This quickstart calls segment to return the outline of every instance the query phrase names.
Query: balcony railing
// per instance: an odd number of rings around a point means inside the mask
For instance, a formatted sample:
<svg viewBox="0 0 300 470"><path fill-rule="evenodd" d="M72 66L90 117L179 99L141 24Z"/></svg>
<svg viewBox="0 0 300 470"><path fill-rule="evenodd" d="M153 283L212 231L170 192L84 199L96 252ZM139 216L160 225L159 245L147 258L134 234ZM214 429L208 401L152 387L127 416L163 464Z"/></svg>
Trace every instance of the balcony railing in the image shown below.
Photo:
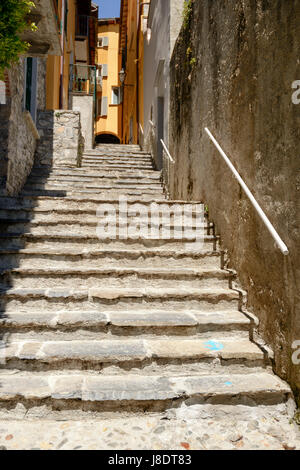
<svg viewBox="0 0 300 470"><path fill-rule="evenodd" d="M74 64L70 66L70 79L69 84L70 92L79 94L88 95L94 95L94 100L96 96L97 81L96 80L96 67L83 64Z"/></svg>

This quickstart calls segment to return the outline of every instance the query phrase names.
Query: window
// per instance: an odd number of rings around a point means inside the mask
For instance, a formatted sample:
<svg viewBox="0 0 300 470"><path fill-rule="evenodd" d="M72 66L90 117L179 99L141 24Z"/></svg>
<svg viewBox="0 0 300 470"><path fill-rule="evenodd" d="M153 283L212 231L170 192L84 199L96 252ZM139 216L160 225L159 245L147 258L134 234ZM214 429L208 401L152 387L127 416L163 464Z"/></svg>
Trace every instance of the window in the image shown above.
<svg viewBox="0 0 300 470"><path fill-rule="evenodd" d="M102 77L107 77L108 75L108 64L101 64L99 68L101 69L101 73Z"/></svg>
<svg viewBox="0 0 300 470"><path fill-rule="evenodd" d="M111 104L114 105L119 105L121 102L121 89L118 87L112 87L112 99Z"/></svg>
<svg viewBox="0 0 300 470"><path fill-rule="evenodd" d="M68 15L69 11L68 6L68 0L66 0L65 7L65 18L64 29L66 34L67 34L68 24Z"/></svg>
<svg viewBox="0 0 300 470"><path fill-rule="evenodd" d="M36 122L37 102L37 58L29 57L25 59L25 72L24 95L24 108L29 111L34 122Z"/></svg>
<svg viewBox="0 0 300 470"><path fill-rule="evenodd" d="M104 47L108 47L109 43L109 38L107 37L99 37L98 40L98 44L97 44L99 48Z"/></svg>
<svg viewBox="0 0 300 470"><path fill-rule="evenodd" d="M104 96L105 97L102 97L101 101L100 116L107 116L108 106L108 98Z"/></svg>

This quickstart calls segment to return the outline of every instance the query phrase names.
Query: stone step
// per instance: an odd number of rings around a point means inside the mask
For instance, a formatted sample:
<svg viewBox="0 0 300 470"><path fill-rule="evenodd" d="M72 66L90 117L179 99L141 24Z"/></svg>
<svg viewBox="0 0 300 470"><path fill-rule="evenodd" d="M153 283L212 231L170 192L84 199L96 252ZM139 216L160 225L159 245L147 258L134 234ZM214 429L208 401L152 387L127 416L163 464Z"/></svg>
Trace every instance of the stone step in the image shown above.
<svg viewBox="0 0 300 470"><path fill-rule="evenodd" d="M147 178L153 180L160 180L161 176L161 171L152 170L119 170L98 170L88 171L81 168L66 168L66 169L59 167L34 167L31 173L31 177L36 178L40 177L61 178L61 179L66 177L71 178L78 178L83 179L94 178L102 178L111 179L116 177L125 178Z"/></svg>
<svg viewBox="0 0 300 470"><path fill-rule="evenodd" d="M113 288L93 288L85 289L72 286L74 288L5 288L0 293L0 309L7 314L13 311L32 311L32 309L43 309L51 311L56 311L65 309L78 310L88 310L101 308L103 312L111 309L112 304L117 311L124 310L133 311L142 306L147 310L172 310L176 311L184 309L209 310L238 310L241 304L240 293L229 288L213 287L190 288L186 289L180 287L174 288L155 288L147 287L138 289L117 287Z"/></svg>
<svg viewBox="0 0 300 470"><path fill-rule="evenodd" d="M291 396L291 390L287 384L270 373L262 371L248 374L194 375L187 377L175 376L165 377L161 375L151 376L127 375L125 381L123 376L86 375L82 374L54 375L29 374L1 375L0 401L2 409L10 407L10 417L17 412L20 406L30 414L30 410L34 408L40 417L44 415L49 416L53 412L58 412L63 415L65 410L73 410L73 420L80 410L85 411L104 412L111 411L142 412L160 411L172 408L176 408L185 403L201 404L244 405L256 406L261 405L273 405L286 402Z"/></svg>
<svg viewBox="0 0 300 470"><path fill-rule="evenodd" d="M28 184L36 183L41 184L56 182L57 183L82 183L80 184L89 183L105 184L112 183L118 181L123 184L130 184L134 183L141 184L160 184L160 175L156 172L152 175L138 175L134 173L123 173L109 172L105 173L103 172L98 175L91 175L91 176L80 174L71 174L53 173L46 175L31 174L28 180L27 179Z"/></svg>
<svg viewBox="0 0 300 470"><path fill-rule="evenodd" d="M85 190L95 190L96 193L100 191L107 190L111 191L115 189L118 190L130 190L147 191L145 192L154 191L158 191L162 194L163 192L161 183L154 181L146 183L142 181L137 181L133 182L124 180L125 181L121 181L117 179L111 181L98 181L90 183L85 181L80 182L54 181L50 181L46 183L35 183L27 182L25 186L23 191L47 190L70 191L76 191L81 189Z"/></svg>
<svg viewBox="0 0 300 470"><path fill-rule="evenodd" d="M152 158L150 153L139 151L134 150L136 149L130 149L119 151L115 151L107 149L102 149L100 150L98 149L93 151L89 150L88 150L83 153L83 157L99 157L104 156L111 157L109 156L116 157L121 157L144 158Z"/></svg>
<svg viewBox="0 0 300 470"><path fill-rule="evenodd" d="M192 209L194 212L203 210L203 204L194 202L188 203L181 201L168 201L160 197L149 200L145 200L141 198L136 197L129 199L125 205L123 199L120 207L120 198L108 194L104 197L97 196L77 197L67 197L62 201L60 197L32 196L25 196L12 198L8 197L0 197L0 210L7 210L11 211L18 210L34 210L39 212L48 211L60 211L66 213L77 211L77 213L95 213L99 207L99 204L106 203L112 204L116 209L117 213L125 211L130 208L133 209L141 205L148 209L149 214L153 203L156 204L155 208L159 207L160 211L167 211L168 214L172 214L175 208L182 208L182 212L185 208Z"/></svg>
<svg viewBox="0 0 300 470"><path fill-rule="evenodd" d="M23 341L14 341L14 334L1 352L5 365L5 369L33 370L62 369L85 369L102 370L106 367L114 365L127 370L134 368L141 368L154 362L157 364L163 361L176 364L179 360L182 365L186 362L210 362L214 359L218 358L222 365L243 364L249 367L263 366L265 361L264 354L256 344L250 342L248 338L220 336L216 333L208 339L207 337L201 339L192 337L182 338L174 337L148 338L134 339L136 338L116 339L86 340L82 339L65 341L55 340L45 342L42 335Z"/></svg>
<svg viewBox="0 0 300 470"><path fill-rule="evenodd" d="M133 163L138 162L148 162L152 163L152 159L151 155L147 154L133 153L113 153L104 152L100 153L94 153L96 154L88 153L83 153L82 160L108 161L112 161L116 160L116 161Z"/></svg>
<svg viewBox="0 0 300 470"><path fill-rule="evenodd" d="M70 332L74 340L74 329L91 332L93 339L99 339L100 333L119 336L131 336L144 334L161 335L175 335L182 336L216 332L221 333L228 332L249 331L253 325L253 321L237 310L220 311L216 310L212 311L189 310L185 311L145 311L140 308L133 312L123 311L118 312L112 311L101 312L96 310L84 311L71 311L65 310L54 312L41 311L19 312L11 312L8 316L4 311L0 316L0 326L3 332L41 331L45 336L45 332L57 334L57 332Z"/></svg>
<svg viewBox="0 0 300 470"><path fill-rule="evenodd" d="M120 188L114 187L116 188L103 189L76 189L72 190L58 189L23 189L21 196L28 196L33 197L37 196L40 197L44 196L53 198L58 197L64 198L69 197L82 197L86 198L92 195L97 195L103 199L109 195L113 198L126 195L126 196L141 197L147 196L152 198L155 197L158 199L163 197L163 193L162 189L133 189L128 189ZM1 192L4 194L4 191Z"/></svg>
<svg viewBox="0 0 300 470"><path fill-rule="evenodd" d="M228 287L229 279L233 278L232 274L226 271L220 269L204 268L198 269L194 268L174 268L173 270L161 268L135 268L113 267L90 267L86 265L79 267L49 267L45 262L43 267L14 268L0 271L0 288L8 286L14 288L29 288L33 285L45 286L48 288L77 286L78 288L107 287L111 288L130 287L134 285L136 289L141 288L155 287L160 288L176 287L185 288L207 287L224 288Z"/></svg>
<svg viewBox="0 0 300 470"><path fill-rule="evenodd" d="M123 167L131 166L132 169L139 167L143 167L147 168L149 167L154 171L154 167L152 161L147 159L137 159L139 160L131 159L133 160L128 159L104 158L83 158L81 162L80 169L87 165L95 166L99 166L99 170L101 170L102 166L109 166L107 167L115 166L119 166L121 171Z"/></svg>
<svg viewBox="0 0 300 470"><path fill-rule="evenodd" d="M31 233L35 235L44 234L70 234L71 239L74 234L83 236L87 235L96 236L101 240L104 236L103 234L105 230L105 238L117 239L132 238L136 239L145 238L155 240L159 239L164 240L171 238L178 240L183 239L183 243L187 243L187 240L194 242L197 236L200 242L209 242L216 241L216 237L209 235L210 231L210 227L200 225L200 221L197 226L195 220L188 225L183 223L179 224L168 221L163 222L147 220L141 220L134 218L125 218L117 217L111 218L101 217L100 213L98 218L83 220L78 220L78 218L58 217L56 222L54 217L49 217L18 220L8 219L0 219L1 238L11 234L18 234Z"/></svg>
<svg viewBox="0 0 300 470"><path fill-rule="evenodd" d="M66 226L62 226L60 233L57 227L53 227L52 231L50 225L47 229L42 227L38 228L32 228L31 232L7 233L6 234L0 233L1 248L6 249L13 245L15 249L21 248L25 248L25 242L27 248L38 247L42 246L46 244L52 249L59 244L61 249L63 244L67 252L69 248L82 247L87 244L92 245L98 249L108 249L112 250L131 249L157 248L159 247L173 250L177 249L181 251L186 250L202 252L208 248L205 246L211 244L210 251L216 251L218 247L218 238L211 235L204 235L203 240L200 242L190 238L174 239L176 238L165 238L153 239L144 237L120 239L110 235L109 238L99 238L95 230L83 231L79 226L77 231L67 232Z"/></svg>
<svg viewBox="0 0 300 470"><path fill-rule="evenodd" d="M101 221L119 227L127 227L138 223L140 227L156 228L170 230L172 233L181 231L187 235L191 229L202 228L205 233L210 235L214 227L212 223L207 223L207 219L198 217L196 212L192 213L190 220L185 219L170 215L156 217L152 216L147 213L138 215L133 211L129 211L121 212L117 209L114 216L109 216L105 214L106 206L102 211L100 203L97 212L93 211L83 212L62 210L46 211L39 210L31 212L28 210L0 210L0 226L2 232L9 230L12 232L19 231L17 227L21 224L32 227L47 225L67 225L65 226L78 225L88 227L96 227Z"/></svg>
<svg viewBox="0 0 300 470"><path fill-rule="evenodd" d="M126 249L113 251L104 249L101 250L89 248L75 248L66 250L65 247L54 246L50 247L48 245L45 247L37 247L18 249L12 246L0 249L1 263L2 268L17 267L38 267L42 266L46 263L48 267L79 267L88 262L89 266L126 267L161 267L167 264L170 269L177 267L191 267L198 268L202 267L213 268L220 268L220 253L206 249L201 252L192 252L181 250L149 249L138 250L136 249Z"/></svg>
<svg viewBox="0 0 300 470"><path fill-rule="evenodd" d="M82 154L85 156L92 156L97 155L95 156L104 155L121 156L125 155L126 156L147 157L151 157L151 153L144 151L138 150L133 148L129 149L117 149L119 150L104 148L102 149L87 150Z"/></svg>
<svg viewBox="0 0 300 470"><path fill-rule="evenodd" d="M83 162L80 168L85 169L90 171L97 170L101 171L105 170L109 171L112 170L116 170L120 171L125 170L134 170L132 169L139 170L151 170L155 171L153 166L152 164L140 163L127 164L123 163L122 165L119 163L111 163L105 162L101 163Z"/></svg>

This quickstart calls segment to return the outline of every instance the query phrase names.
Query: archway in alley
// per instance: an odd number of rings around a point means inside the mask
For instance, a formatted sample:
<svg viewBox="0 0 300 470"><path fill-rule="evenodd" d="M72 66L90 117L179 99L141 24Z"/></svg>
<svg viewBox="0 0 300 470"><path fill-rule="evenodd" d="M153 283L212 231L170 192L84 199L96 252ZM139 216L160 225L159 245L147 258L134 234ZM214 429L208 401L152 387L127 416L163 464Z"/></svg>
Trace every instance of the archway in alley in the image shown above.
<svg viewBox="0 0 300 470"><path fill-rule="evenodd" d="M101 134L96 136L96 143L99 144L120 144L120 140L116 135L107 133L105 134Z"/></svg>

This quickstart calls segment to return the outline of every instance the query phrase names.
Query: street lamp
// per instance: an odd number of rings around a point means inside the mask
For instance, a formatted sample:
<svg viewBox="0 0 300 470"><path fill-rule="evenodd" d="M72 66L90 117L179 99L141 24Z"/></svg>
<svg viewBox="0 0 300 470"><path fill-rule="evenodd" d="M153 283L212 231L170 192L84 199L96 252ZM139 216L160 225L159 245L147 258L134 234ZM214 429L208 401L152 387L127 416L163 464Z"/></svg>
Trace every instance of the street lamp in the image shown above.
<svg viewBox="0 0 300 470"><path fill-rule="evenodd" d="M124 69L123 67L119 73L120 84L121 83L123 85L125 81L126 77L126 73Z"/></svg>
<svg viewBox="0 0 300 470"><path fill-rule="evenodd" d="M123 67L119 73L119 76L120 82L123 87L134 87L134 85L130 84L125 84L125 82L127 74Z"/></svg>

